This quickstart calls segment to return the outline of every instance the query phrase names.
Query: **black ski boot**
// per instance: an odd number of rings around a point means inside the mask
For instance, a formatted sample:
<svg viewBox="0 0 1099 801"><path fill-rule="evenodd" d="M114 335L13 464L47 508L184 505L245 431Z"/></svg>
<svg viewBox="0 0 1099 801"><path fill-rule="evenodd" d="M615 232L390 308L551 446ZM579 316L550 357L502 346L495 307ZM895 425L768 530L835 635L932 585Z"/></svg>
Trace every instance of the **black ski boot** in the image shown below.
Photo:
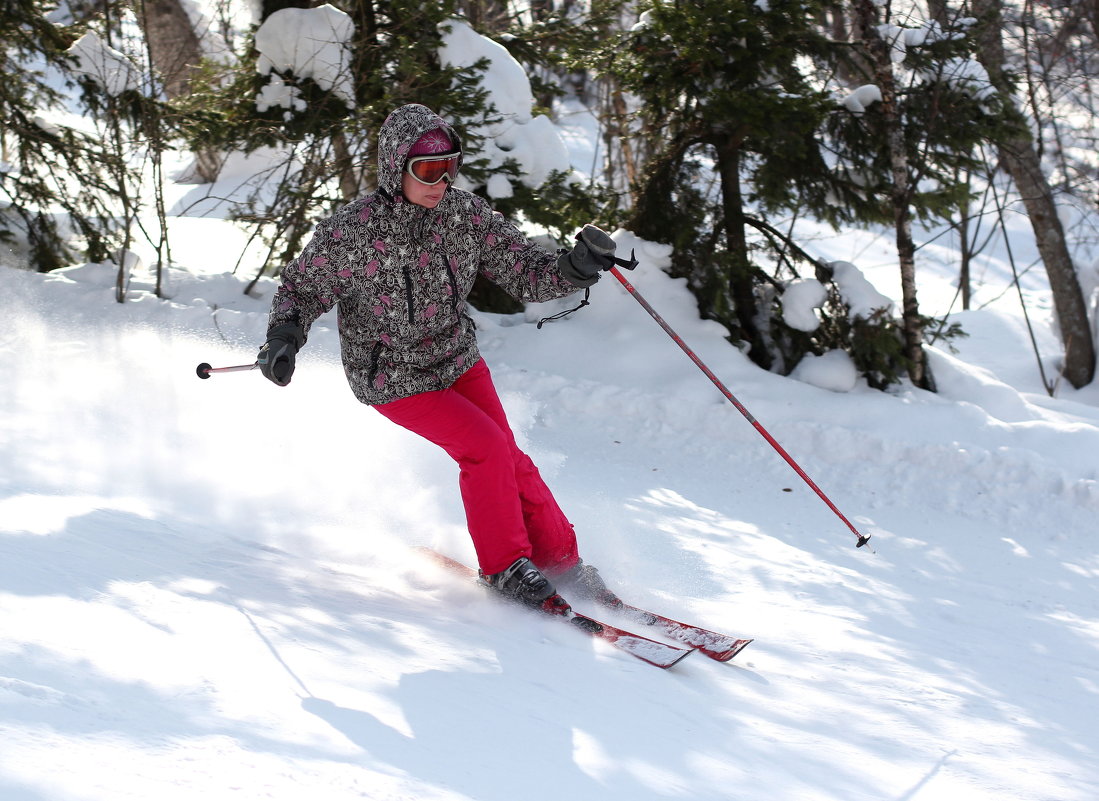
<svg viewBox="0 0 1099 801"><path fill-rule="evenodd" d="M608 589L597 568L578 560L578 563L556 578L557 585L571 597L593 600L604 606L613 607L621 604L620 600L612 591Z"/></svg>
<svg viewBox="0 0 1099 801"><path fill-rule="evenodd" d="M556 595L555 587L528 558L522 557L505 570L499 573L490 575L481 574L482 580L491 587L507 597L512 598L526 605L538 608L543 607L544 602Z"/></svg>

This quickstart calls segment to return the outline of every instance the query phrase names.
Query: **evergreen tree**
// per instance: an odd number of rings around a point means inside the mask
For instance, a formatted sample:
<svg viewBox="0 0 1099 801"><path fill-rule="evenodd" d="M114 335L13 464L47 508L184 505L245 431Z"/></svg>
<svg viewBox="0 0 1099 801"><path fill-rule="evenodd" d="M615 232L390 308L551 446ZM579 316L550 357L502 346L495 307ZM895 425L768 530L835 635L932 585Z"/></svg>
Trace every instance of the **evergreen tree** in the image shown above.
<svg viewBox="0 0 1099 801"><path fill-rule="evenodd" d="M874 215L878 209L828 166L815 135L834 104L811 66L829 56L829 44L813 25L819 4L797 0L773 0L767 4L740 0L694 0L688 3L648 2L637 26L603 46L591 63L637 99L634 114L652 154L634 191L634 203L625 224L642 237L674 244L674 274L687 277L705 316L721 321L730 329L733 339L747 343L751 359L762 366L787 372L801 355L788 348L792 336L778 316L782 284L778 269L791 278L798 275L793 258L802 255L757 215L806 204L834 223ZM765 268L763 255L780 266L773 274Z"/></svg>
<svg viewBox="0 0 1099 801"><path fill-rule="evenodd" d="M48 17L53 5L40 0L10 0L0 18L0 57L4 79L0 84L0 152L0 197L5 208L0 213L0 237L17 255L16 259L42 272L69 265L73 258L70 247L81 246L88 261L103 261L118 243L119 226L115 222L119 188L116 177L129 168L104 149L100 135L48 121L66 109L66 98L56 86L73 64L66 51L82 31L75 26L53 23Z"/></svg>
<svg viewBox="0 0 1099 801"><path fill-rule="evenodd" d="M922 378L921 318L913 300L905 303L903 326L885 314L850 325L827 265L818 263L765 220L782 212L808 216L835 224L873 224L931 218L955 207L965 191L958 169L974 163L974 145L991 135L998 121L996 104L972 84L951 75L962 59L964 43L956 31L928 38L907 72L908 83L889 86L890 114L881 103L841 106L837 75L874 88L881 75L869 49L824 37L818 23L835 4L786 0L757 3L744 0L694 0L688 3L649 2L636 27L602 49L593 63L637 98L634 114L653 154L636 186L627 225L640 235L675 245L674 273L687 277L705 315L728 325L734 340L744 342L753 361L769 369L788 373L805 353L844 348L873 386L885 386L905 373ZM791 329L781 317L783 288L804 264L828 289L830 300L819 310L825 323L812 333ZM915 252L909 234L907 256Z"/></svg>

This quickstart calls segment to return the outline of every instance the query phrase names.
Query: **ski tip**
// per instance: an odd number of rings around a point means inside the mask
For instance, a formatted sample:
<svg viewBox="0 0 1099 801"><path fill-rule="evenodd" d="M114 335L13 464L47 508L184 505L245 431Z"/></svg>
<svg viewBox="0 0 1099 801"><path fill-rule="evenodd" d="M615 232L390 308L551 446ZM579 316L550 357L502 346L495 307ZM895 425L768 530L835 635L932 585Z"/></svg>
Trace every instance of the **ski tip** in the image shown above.
<svg viewBox="0 0 1099 801"><path fill-rule="evenodd" d="M618 648L651 665L665 669L673 667L687 657L696 652L695 648L672 645L652 640L636 635L623 632L621 636L605 638Z"/></svg>
<svg viewBox="0 0 1099 801"><path fill-rule="evenodd" d="M692 649L683 650L683 653L677 656L671 661L665 664L657 665L666 669L676 665L687 657L696 652L696 649Z"/></svg>
<svg viewBox="0 0 1099 801"><path fill-rule="evenodd" d="M731 660L753 641L752 639L742 639L737 641L732 647L724 651L715 653L706 654L716 661L721 662L727 662Z"/></svg>
<svg viewBox="0 0 1099 801"><path fill-rule="evenodd" d="M658 654L636 650L630 647L621 649L644 662L662 669L668 669L677 665L690 655L696 653L696 648L677 648L673 650L663 651Z"/></svg>

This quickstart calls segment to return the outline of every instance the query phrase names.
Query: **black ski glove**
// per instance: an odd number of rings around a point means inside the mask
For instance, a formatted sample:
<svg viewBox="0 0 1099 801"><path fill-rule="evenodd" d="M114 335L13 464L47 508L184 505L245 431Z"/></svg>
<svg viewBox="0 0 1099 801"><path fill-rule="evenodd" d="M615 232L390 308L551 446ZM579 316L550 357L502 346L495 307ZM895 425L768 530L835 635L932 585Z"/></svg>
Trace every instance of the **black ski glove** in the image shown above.
<svg viewBox="0 0 1099 801"><path fill-rule="evenodd" d="M612 268L615 264L613 257L616 246L614 240L605 232L593 225L587 224L577 236L577 244L569 251L562 252L557 261L558 269L566 279L578 287L585 288L592 286L600 277L599 273Z"/></svg>
<svg viewBox="0 0 1099 801"><path fill-rule="evenodd" d="M268 331L267 340L260 349L257 359L262 374L267 378L279 386L285 386L289 384L294 371L296 354L305 341L304 331L298 323L287 322L275 326Z"/></svg>

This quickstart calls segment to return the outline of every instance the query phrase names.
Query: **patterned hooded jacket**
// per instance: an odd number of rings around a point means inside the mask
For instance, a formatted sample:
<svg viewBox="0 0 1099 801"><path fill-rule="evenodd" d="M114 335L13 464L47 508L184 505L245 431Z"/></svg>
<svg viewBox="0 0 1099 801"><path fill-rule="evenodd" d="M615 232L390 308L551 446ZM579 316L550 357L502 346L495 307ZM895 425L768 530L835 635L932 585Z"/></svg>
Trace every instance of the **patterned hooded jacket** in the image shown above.
<svg viewBox="0 0 1099 801"><path fill-rule="evenodd" d="M298 322L306 333L319 316L336 306L343 364L352 392L365 404L381 404L427 391L447 388L479 359L474 325L465 304L478 271L519 300L539 302L562 297L578 290L556 269L556 255L534 245L481 198L450 186L434 210L410 203L402 196L402 172L407 153L423 134L441 127L460 150L460 139L454 129L424 105L410 104L394 110L380 128L378 139L378 190L347 205L320 223L302 254L284 267L281 283L273 299L268 329L285 322Z"/></svg>

